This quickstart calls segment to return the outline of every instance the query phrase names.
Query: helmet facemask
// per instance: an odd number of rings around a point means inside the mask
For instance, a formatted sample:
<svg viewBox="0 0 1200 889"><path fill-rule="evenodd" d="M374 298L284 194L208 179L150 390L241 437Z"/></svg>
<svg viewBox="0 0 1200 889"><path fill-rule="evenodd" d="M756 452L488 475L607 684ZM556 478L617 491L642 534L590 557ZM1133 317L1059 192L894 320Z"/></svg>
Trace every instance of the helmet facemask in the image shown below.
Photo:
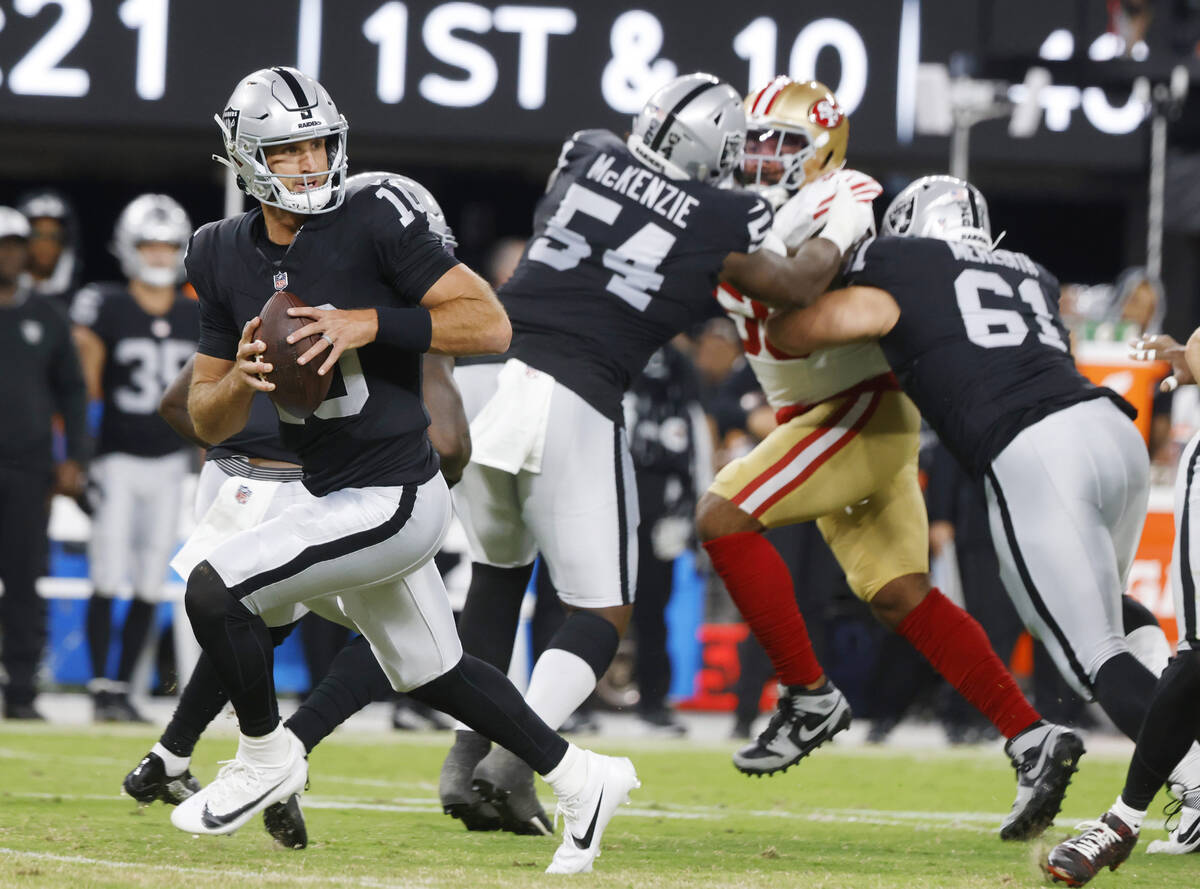
<svg viewBox="0 0 1200 889"><path fill-rule="evenodd" d="M295 213L308 215L332 211L342 204L348 164L346 147L348 128L344 116L333 126L316 127L297 136L275 139L261 139L248 134L231 134L228 118L233 116L233 126L237 126L237 114L226 113L224 120L221 115L213 116L222 131L228 160L214 155L214 159L236 171L243 190L262 203ZM266 152L268 148L315 139L325 138L325 148L328 170L290 175L277 173L270 169ZM299 191L289 189L288 184L297 182L306 187Z"/></svg>

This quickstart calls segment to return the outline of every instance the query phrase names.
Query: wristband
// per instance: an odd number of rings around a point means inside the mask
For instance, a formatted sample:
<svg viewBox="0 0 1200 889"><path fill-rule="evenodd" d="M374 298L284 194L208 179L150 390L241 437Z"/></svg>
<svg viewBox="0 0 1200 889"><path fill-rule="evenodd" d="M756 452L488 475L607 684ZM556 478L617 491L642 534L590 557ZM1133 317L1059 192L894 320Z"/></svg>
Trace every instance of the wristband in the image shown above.
<svg viewBox="0 0 1200 889"><path fill-rule="evenodd" d="M377 330L375 341L383 344L413 352L427 352L430 348L432 336L432 322L430 313L426 308L418 307L396 308L382 307L376 308L377 318Z"/></svg>

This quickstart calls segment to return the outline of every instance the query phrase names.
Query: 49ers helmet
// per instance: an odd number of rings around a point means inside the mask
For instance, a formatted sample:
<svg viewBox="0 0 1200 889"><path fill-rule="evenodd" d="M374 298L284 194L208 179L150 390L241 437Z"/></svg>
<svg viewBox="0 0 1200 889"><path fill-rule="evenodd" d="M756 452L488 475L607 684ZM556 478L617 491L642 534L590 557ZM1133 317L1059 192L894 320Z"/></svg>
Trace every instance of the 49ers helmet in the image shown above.
<svg viewBox="0 0 1200 889"><path fill-rule="evenodd" d="M826 86L816 81L799 82L780 75L767 85L746 97L744 106L747 119L747 139L742 172L743 184L762 187L777 185L792 193L819 176L839 168L844 164L849 130L848 118L838 104L835 96Z"/></svg>

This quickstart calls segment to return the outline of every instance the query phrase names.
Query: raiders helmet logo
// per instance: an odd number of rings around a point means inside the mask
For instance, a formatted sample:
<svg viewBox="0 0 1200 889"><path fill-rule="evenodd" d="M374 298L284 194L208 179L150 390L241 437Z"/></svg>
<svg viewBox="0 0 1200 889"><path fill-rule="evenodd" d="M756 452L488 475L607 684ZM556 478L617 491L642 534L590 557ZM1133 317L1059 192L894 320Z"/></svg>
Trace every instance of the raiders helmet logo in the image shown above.
<svg viewBox="0 0 1200 889"><path fill-rule="evenodd" d="M809 121L826 129L831 129L837 126L844 117L843 113L836 103L827 97L815 103L809 111Z"/></svg>
<svg viewBox="0 0 1200 889"><path fill-rule="evenodd" d="M240 110L231 108L226 108L222 113L222 119L232 138L236 136L238 123L240 118Z"/></svg>

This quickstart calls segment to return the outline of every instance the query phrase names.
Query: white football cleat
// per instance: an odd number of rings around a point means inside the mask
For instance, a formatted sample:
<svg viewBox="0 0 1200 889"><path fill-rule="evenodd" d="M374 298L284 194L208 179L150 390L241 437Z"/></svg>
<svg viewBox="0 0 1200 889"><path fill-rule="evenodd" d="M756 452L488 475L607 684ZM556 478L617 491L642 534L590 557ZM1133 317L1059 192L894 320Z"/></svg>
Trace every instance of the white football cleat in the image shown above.
<svg viewBox="0 0 1200 889"><path fill-rule="evenodd" d="M1147 852L1151 854L1190 854L1200 849L1200 795L1194 791L1188 792L1182 787L1173 783L1170 788L1175 797L1166 807L1168 835L1168 840L1155 840L1148 845Z"/></svg>
<svg viewBox="0 0 1200 889"><path fill-rule="evenodd" d="M564 822L563 839L545 873L570 874L591 872L594 860L600 853L600 842L604 831L619 805L629 802L629 792L641 786L632 763L628 758L603 756L590 751L582 751L586 758L587 780L582 790L577 794L559 799L555 821L561 813Z"/></svg>
<svg viewBox="0 0 1200 889"><path fill-rule="evenodd" d="M220 835L233 833L255 815L274 804L283 802L304 791L307 780L307 763L304 746L289 730L285 730L289 745L288 757L280 765L266 765L239 758L224 762L223 767L212 782L179 805L171 814L172 824L179 829L194 834Z"/></svg>

